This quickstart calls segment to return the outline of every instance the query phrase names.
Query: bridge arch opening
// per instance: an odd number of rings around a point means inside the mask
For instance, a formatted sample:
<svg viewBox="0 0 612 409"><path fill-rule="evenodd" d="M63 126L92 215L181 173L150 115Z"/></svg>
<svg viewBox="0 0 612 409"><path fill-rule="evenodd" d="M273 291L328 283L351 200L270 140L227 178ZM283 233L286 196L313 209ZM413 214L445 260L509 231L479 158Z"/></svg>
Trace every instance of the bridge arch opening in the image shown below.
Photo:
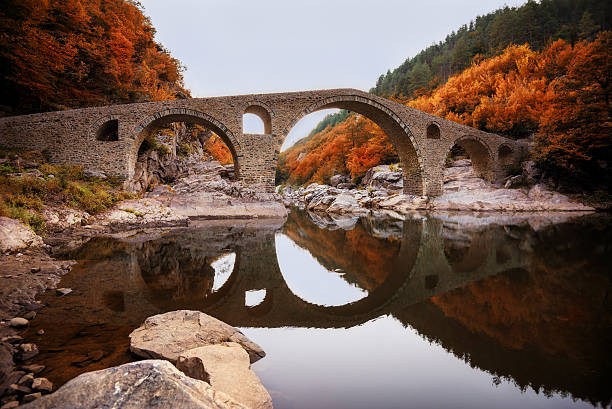
<svg viewBox="0 0 612 409"><path fill-rule="evenodd" d="M342 95L321 100L303 109L289 124L281 134L281 141L284 142L292 129L308 115L318 111L333 109L339 110L330 121L330 125L345 126L345 133L331 149L335 149L346 158L344 176L350 176L350 182L360 183L362 179L354 177L358 174L364 175L366 170L376 165L398 163L397 172L401 169L400 186L404 193L416 195L423 195L423 168L421 156L417 152L417 145L411 132L395 113L385 106L372 99L360 96ZM322 158L313 165L318 166L318 179L325 182L334 175L333 172L343 173L338 169L329 169L329 162ZM277 169L277 184L287 179L288 173L294 170L286 164L290 155L284 154ZM294 167L299 172L305 165L293 163ZM289 140L297 145L308 143L304 141ZM360 143L360 139L372 139L368 144ZM329 126L324 127L318 131L330 130ZM294 161L300 162L299 154Z"/></svg>
<svg viewBox="0 0 612 409"><path fill-rule="evenodd" d="M440 139L441 135L440 129L438 125L436 123L432 123L428 125L426 132L426 137L429 139Z"/></svg>
<svg viewBox="0 0 612 409"><path fill-rule="evenodd" d="M99 126L96 132L96 139L100 141L119 141L119 124L117 119L110 119Z"/></svg>
<svg viewBox="0 0 612 409"><path fill-rule="evenodd" d="M487 145L482 141L476 137L472 136L465 136L456 140L447 153L445 167L467 167L471 164L474 176L485 180L492 183L495 182L495 176L492 153ZM462 162L467 159L471 162Z"/></svg>
<svg viewBox="0 0 612 409"><path fill-rule="evenodd" d="M182 109L176 109L154 114L146 119L136 128L134 141L129 157L131 189L137 191L145 190L154 185L161 182L171 182L176 175L173 169L166 175L160 173L154 168L150 169L155 163L159 157L197 155L203 159L211 159L216 160L226 167L226 175L232 179L238 178L240 174L238 157L240 153L240 146L233 134L222 124L204 113Z"/></svg>
<svg viewBox="0 0 612 409"><path fill-rule="evenodd" d="M272 121L269 109L259 104L250 104L245 110L243 116L243 133L248 134L272 134Z"/></svg>

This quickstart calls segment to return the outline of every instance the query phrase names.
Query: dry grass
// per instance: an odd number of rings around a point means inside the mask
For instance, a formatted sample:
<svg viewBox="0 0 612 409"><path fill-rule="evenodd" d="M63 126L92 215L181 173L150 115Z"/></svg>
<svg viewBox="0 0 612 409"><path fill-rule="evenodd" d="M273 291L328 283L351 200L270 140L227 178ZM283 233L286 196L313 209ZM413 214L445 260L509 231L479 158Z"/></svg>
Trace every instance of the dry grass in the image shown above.
<svg viewBox="0 0 612 409"><path fill-rule="evenodd" d="M45 223L41 213L45 205L64 206L86 211L91 214L99 213L111 207L118 201L133 198L133 194L121 190L122 180L115 178L106 178L86 177L81 167L66 165L55 165L49 164L40 152L30 152L0 149L0 159L8 159L0 165L0 216L5 216L21 220L38 233L45 232ZM39 170L42 176L15 176L9 174L31 172L35 169ZM26 166L21 166L18 158L30 163Z"/></svg>

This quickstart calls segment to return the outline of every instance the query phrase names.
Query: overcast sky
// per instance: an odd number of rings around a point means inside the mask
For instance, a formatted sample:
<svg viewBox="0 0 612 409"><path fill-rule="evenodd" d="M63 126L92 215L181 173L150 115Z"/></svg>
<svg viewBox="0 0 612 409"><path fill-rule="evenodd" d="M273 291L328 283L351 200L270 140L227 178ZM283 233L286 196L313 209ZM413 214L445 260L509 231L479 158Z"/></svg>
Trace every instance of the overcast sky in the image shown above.
<svg viewBox="0 0 612 409"><path fill-rule="evenodd" d="M194 97L200 97L337 88L355 88L367 91L374 85L379 75L397 66L429 45L443 40L448 34L476 17L504 6L518 6L526 0L427 0L423 1L395 0L241 0L140 0L157 31L156 39L187 67L185 83ZM307 117L292 131L291 140L295 140L307 133L326 113L320 112Z"/></svg>

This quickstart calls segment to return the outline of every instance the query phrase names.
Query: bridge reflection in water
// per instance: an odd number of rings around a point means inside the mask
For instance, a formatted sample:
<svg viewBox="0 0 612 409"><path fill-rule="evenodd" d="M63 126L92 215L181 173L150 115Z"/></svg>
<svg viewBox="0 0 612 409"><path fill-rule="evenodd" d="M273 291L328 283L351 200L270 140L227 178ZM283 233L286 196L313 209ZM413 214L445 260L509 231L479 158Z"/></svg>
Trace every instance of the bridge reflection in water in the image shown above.
<svg viewBox="0 0 612 409"><path fill-rule="evenodd" d="M451 217L416 217L403 221L370 218L331 220L293 210L283 226L258 221L205 221L201 226L169 232L156 237L136 236L125 240L97 239L70 255L82 261L61 283L76 290L74 295L61 301L48 296L49 307L41 312L47 323L55 322L72 331L51 330L53 340L41 341L41 362L58 366L51 358L82 343L84 327L88 347L125 349L128 332L150 315L177 309L199 309L239 328L351 328L383 316L390 316L461 358L501 379L511 379L522 389L528 386L547 392L562 392L589 402L608 405L612 394L608 387L611 309L607 295L610 285L603 254L612 250L609 229L602 228L600 223L566 223L534 231L527 223L506 225L474 223L465 224ZM296 274L309 275L308 271L282 271L277 253L278 241L293 245L346 285L358 288L362 298L342 305L331 305L312 296L303 296L299 284L293 281ZM56 368L57 381L63 382L62 376L99 368L94 364L77 369ZM130 359L126 354L108 352L104 367ZM248 303L249 294L260 294L258 302ZM598 244L587 243L584 237L600 237Z"/></svg>

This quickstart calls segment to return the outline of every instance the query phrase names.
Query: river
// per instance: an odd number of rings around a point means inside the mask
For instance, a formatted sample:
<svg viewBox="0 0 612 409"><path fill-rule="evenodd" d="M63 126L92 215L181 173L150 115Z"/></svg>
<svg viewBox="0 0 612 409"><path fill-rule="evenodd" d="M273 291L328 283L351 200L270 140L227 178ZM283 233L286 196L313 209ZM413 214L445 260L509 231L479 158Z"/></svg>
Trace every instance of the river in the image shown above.
<svg viewBox="0 0 612 409"><path fill-rule="evenodd" d="M129 333L151 315L178 309L198 309L237 327L265 350L268 356L252 365L271 395L276 408L561 408L609 407L612 401L612 314L610 261L612 250L612 217L599 215L578 217L529 218L466 214L414 215L403 221L384 217L336 218L293 210L284 224L268 220L195 222L190 228L145 231L114 238L96 238L66 256L79 261L59 285L74 290L62 298L51 292L43 296L44 307L26 334L42 351L34 362L48 365L44 374L58 386L81 373L136 360L129 352Z"/></svg>

